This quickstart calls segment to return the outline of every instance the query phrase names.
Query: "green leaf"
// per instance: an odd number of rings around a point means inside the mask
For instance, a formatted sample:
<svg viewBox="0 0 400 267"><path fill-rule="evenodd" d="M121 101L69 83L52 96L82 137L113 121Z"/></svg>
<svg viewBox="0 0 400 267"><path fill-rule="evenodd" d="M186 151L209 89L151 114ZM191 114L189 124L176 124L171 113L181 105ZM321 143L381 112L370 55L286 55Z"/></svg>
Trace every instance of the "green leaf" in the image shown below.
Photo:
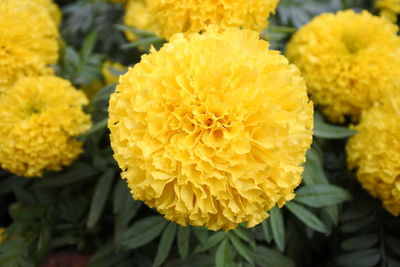
<svg viewBox="0 0 400 267"><path fill-rule="evenodd" d="M307 158L306 162L304 166L304 171L303 176L305 185L318 184L325 184L329 183L325 175L320 154L318 153L316 149L312 148L307 151Z"/></svg>
<svg viewBox="0 0 400 267"><path fill-rule="evenodd" d="M202 252L209 249L213 247L219 243L225 238L226 238L227 233L223 231L219 231L210 236L203 244L196 247L195 252L196 253Z"/></svg>
<svg viewBox="0 0 400 267"><path fill-rule="evenodd" d="M1 180L0 185L0 195L12 192L15 188L19 187L23 187L25 185L29 182L29 179L24 178L16 176L11 176L11 177L4 179Z"/></svg>
<svg viewBox="0 0 400 267"><path fill-rule="evenodd" d="M94 227L99 219L110 191L112 182L114 178L115 173L115 169L108 169L100 178L97 183L94 192L92 199L88 217L87 222L87 227L90 228Z"/></svg>
<svg viewBox="0 0 400 267"><path fill-rule="evenodd" d="M149 36L151 37L146 37L130 43L125 44L121 46L121 49L129 49L145 45L150 45L156 43L164 42L165 41L161 38L154 36Z"/></svg>
<svg viewBox="0 0 400 267"><path fill-rule="evenodd" d="M351 199L351 195L346 190L334 185L324 184L316 184L314 185L310 185L301 187L300 189L296 191L296 196L295 201L311 207L319 208L342 203Z"/></svg>
<svg viewBox="0 0 400 267"><path fill-rule="evenodd" d="M262 226L265 238L268 243L271 243L272 239L273 239L271 226L270 221L271 220L267 219L263 221Z"/></svg>
<svg viewBox="0 0 400 267"><path fill-rule="evenodd" d="M253 256L254 258L254 253L245 245L234 235L233 234L229 234L229 239L231 240L232 244L238 253L247 261L252 264L254 263Z"/></svg>
<svg viewBox="0 0 400 267"><path fill-rule="evenodd" d="M215 266L218 267L228 267L232 265L232 258L230 245L227 239L225 239L219 246L216 252L215 259Z"/></svg>
<svg viewBox="0 0 400 267"><path fill-rule="evenodd" d="M159 243L155 260L153 264L154 267L162 266L160 265L165 261L168 256L175 238L177 225L173 222L169 222L168 225L163 233L161 237L160 243Z"/></svg>
<svg viewBox="0 0 400 267"><path fill-rule="evenodd" d="M360 251L349 253L344 254L339 256L334 259L334 263L338 265L339 266L346 266L351 267L355 266L360 267L364 266L367 267L372 266L376 266L379 262L381 258L380 250L378 249L367 249L369 250Z"/></svg>
<svg viewBox="0 0 400 267"><path fill-rule="evenodd" d="M277 250L272 249L262 246L257 246L255 254L255 261L258 266L279 267L294 267L295 265L293 261L289 258L284 255Z"/></svg>
<svg viewBox="0 0 400 267"><path fill-rule="evenodd" d="M138 221L124 233L121 243L121 245L125 247L130 249L134 249L142 246L148 243L156 238L163 230L167 223L167 222L163 217L159 216L151 216Z"/></svg>
<svg viewBox="0 0 400 267"><path fill-rule="evenodd" d="M327 228L321 220L319 219L311 212L303 206L299 204L293 202L289 202L285 205L287 209L301 221L309 227L314 230L323 233L328 233L328 229Z"/></svg>
<svg viewBox="0 0 400 267"><path fill-rule="evenodd" d="M85 132L82 136L88 136L93 134L99 131L107 128L108 120L108 118L105 118L95 123L89 130Z"/></svg>
<svg viewBox="0 0 400 267"><path fill-rule="evenodd" d="M321 138L332 139L340 139L349 137L355 134L357 132L346 127L332 125L327 123L320 119L315 119L314 122L314 136Z"/></svg>
<svg viewBox="0 0 400 267"><path fill-rule="evenodd" d="M379 240L379 236L376 234L367 234L348 239L341 244L342 249L346 251L352 251L363 250L371 248L376 244L377 244Z"/></svg>
<svg viewBox="0 0 400 267"><path fill-rule="evenodd" d="M190 226L182 227L184 226L178 226L177 239L177 245L179 254L182 259L186 259L186 258L188 255L189 250L190 234L190 230L191 230Z"/></svg>
<svg viewBox="0 0 400 267"><path fill-rule="evenodd" d="M88 58L92 53L97 40L97 31L94 30L84 39L80 53L81 53L81 57L84 59Z"/></svg>
<svg viewBox="0 0 400 267"><path fill-rule="evenodd" d="M355 221L352 221L342 225L339 230L343 233L351 233L362 230L367 227L369 226L376 221L376 219L374 215L370 215L372 216L365 217Z"/></svg>
<svg viewBox="0 0 400 267"><path fill-rule="evenodd" d="M191 227L193 231L193 232L197 238L203 246L205 245L208 239L208 230L206 228L202 227Z"/></svg>
<svg viewBox="0 0 400 267"><path fill-rule="evenodd" d="M244 241L248 243L255 249L256 245L254 237L251 231L247 229L241 228L243 227L239 227L231 231L235 234L235 235Z"/></svg>
<svg viewBox="0 0 400 267"><path fill-rule="evenodd" d="M285 247L285 233L284 222L282 214L279 208L275 206L275 207L271 209L270 214L270 221L272 233L274 239L280 251L284 251Z"/></svg>
<svg viewBox="0 0 400 267"><path fill-rule="evenodd" d="M132 33L136 35L143 36L154 36L154 33L145 30L132 27L124 25L115 25L115 28L121 31L127 31Z"/></svg>

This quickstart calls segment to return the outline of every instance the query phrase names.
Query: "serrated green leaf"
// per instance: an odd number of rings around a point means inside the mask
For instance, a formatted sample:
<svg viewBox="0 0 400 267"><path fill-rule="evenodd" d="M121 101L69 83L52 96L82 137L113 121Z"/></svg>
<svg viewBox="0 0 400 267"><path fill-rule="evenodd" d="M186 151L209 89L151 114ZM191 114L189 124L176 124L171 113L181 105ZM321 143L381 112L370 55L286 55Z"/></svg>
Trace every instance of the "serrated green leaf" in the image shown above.
<svg viewBox="0 0 400 267"><path fill-rule="evenodd" d="M227 239L225 239L219 246L216 252L215 261L215 266L218 267L228 267L232 265L232 258L230 245Z"/></svg>
<svg viewBox="0 0 400 267"><path fill-rule="evenodd" d="M320 219L316 217L313 213L303 206L292 201L293 202L289 202L285 205L288 210L301 221L309 227L314 230L323 233L328 233L328 229Z"/></svg>
<svg viewBox="0 0 400 267"><path fill-rule="evenodd" d="M379 262L381 258L380 251L379 249L367 249L369 250L360 251L349 253L343 254L335 258L334 263L338 265L338 266L349 267L357 266L358 267L364 267L376 266Z"/></svg>
<svg viewBox="0 0 400 267"><path fill-rule="evenodd" d="M367 235L363 235L355 237L350 238L345 241L341 244L342 249L346 251L354 251L363 250L371 248L376 244L378 243L379 237L377 234L365 234Z"/></svg>
<svg viewBox="0 0 400 267"><path fill-rule="evenodd" d="M136 41L122 45L121 48L122 49L129 49L139 47L139 46L150 45L157 43L164 42L164 40L163 39L156 36L148 36L150 37L145 37Z"/></svg>
<svg viewBox="0 0 400 267"><path fill-rule="evenodd" d="M186 259L186 258L188 255L189 250L190 234L190 230L191 230L190 226L182 227L184 226L178 226L177 239L177 245L179 254L182 259Z"/></svg>
<svg viewBox="0 0 400 267"><path fill-rule="evenodd" d="M270 221L271 220L267 219L263 221L262 226L265 238L268 243L271 243L272 239L273 239L271 225L270 226Z"/></svg>
<svg viewBox="0 0 400 267"><path fill-rule="evenodd" d="M316 184L314 185L309 185L301 187L300 189L296 191L296 196L295 201L308 206L318 208L325 207L342 203L351 199L351 196L348 191L340 187L334 185L324 184Z"/></svg>
<svg viewBox="0 0 400 267"><path fill-rule="evenodd" d="M208 239L208 230L206 228L202 227L191 227L193 231L194 234L203 246L204 246Z"/></svg>
<svg viewBox="0 0 400 267"><path fill-rule="evenodd" d="M280 251L284 251L285 247L285 232L283 216L279 208L275 206L275 207L270 210L270 219L269 217L273 237L275 242L277 245Z"/></svg>
<svg viewBox="0 0 400 267"><path fill-rule="evenodd" d="M134 249L142 246L150 242L160 235L160 234L166 226L167 222L163 217L159 216L150 216L152 217L147 217L137 222L124 233L121 241L121 245L125 247L130 249Z"/></svg>
<svg viewBox="0 0 400 267"><path fill-rule="evenodd" d="M209 249L213 247L222 241L227 235L228 234L222 231L220 231L211 235L203 244L196 247L195 252L196 253L202 252Z"/></svg>
<svg viewBox="0 0 400 267"><path fill-rule="evenodd" d="M233 246L238 253L247 261L252 264L254 263L254 253L245 245L234 235L233 234L229 234L229 238L231 241Z"/></svg>
<svg viewBox="0 0 400 267"><path fill-rule="evenodd" d="M115 173L115 169L108 169L100 178L97 183L94 192L92 199L88 217L87 222L87 227L90 228L94 227L99 219L104 207L105 203L110 191L112 182L114 178Z"/></svg>
<svg viewBox="0 0 400 267"><path fill-rule="evenodd" d="M177 225L173 222L169 222L163 233L161 237L160 243L159 243L155 260L153 264L154 267L158 267L161 266L164 261L165 261L169 254L173 243L175 238Z"/></svg>
<svg viewBox="0 0 400 267"><path fill-rule="evenodd" d="M255 249L256 245L254 237L252 233L252 232L247 229L241 228L243 227L239 227L231 231L242 240L248 243Z"/></svg>
<svg viewBox="0 0 400 267"><path fill-rule="evenodd" d="M289 258L287 257L277 250L272 249L262 246L257 246L255 256L255 261L258 266L279 267L294 267L295 265L293 261Z"/></svg>
<svg viewBox="0 0 400 267"><path fill-rule="evenodd" d="M314 136L321 138L330 139L340 139L349 137L355 134L357 132L346 127L338 126L329 124L319 119L315 119L314 122L314 128L313 132Z"/></svg>
<svg viewBox="0 0 400 267"><path fill-rule="evenodd" d="M82 46L80 53L82 58L85 59L89 57L92 53L94 49L97 39L97 31L95 30L91 32L90 32L84 40Z"/></svg>

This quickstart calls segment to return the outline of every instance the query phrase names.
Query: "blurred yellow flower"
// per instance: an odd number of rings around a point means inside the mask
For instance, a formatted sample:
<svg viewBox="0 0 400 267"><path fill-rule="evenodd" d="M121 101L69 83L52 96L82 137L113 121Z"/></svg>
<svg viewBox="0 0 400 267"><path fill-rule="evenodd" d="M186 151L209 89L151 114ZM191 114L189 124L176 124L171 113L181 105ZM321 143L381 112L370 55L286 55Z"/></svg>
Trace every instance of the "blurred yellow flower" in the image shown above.
<svg viewBox="0 0 400 267"><path fill-rule="evenodd" d="M42 76L40 77L29 77L20 79L0 100L0 167L21 176L32 177L41 176L45 170L60 170L62 166L69 165L82 151L82 144L75 138L91 127L90 117L83 112L82 106L87 104L88 100L83 93L77 90L66 80L53 76Z"/></svg>
<svg viewBox="0 0 400 267"><path fill-rule="evenodd" d="M296 67L277 51L271 51L267 42L260 40L257 32L230 28L221 34L216 27L210 27L205 33L188 35L177 34L159 51L153 50L125 74L121 76L116 92L110 97L109 116L109 125L114 156L119 165L135 199L144 201L148 205L155 208L168 219L183 225L203 225L212 230L236 228L239 223L246 222L249 228L261 222L268 216L267 211L277 204L279 208L294 197L293 191L300 183L306 151L312 141L313 107L307 96L305 82Z"/></svg>
<svg viewBox="0 0 400 267"><path fill-rule="evenodd" d="M108 85L113 83L117 83L119 79L119 73L124 73L127 68L123 65L121 63L109 61L107 59L102 65L101 71L104 79L105 84Z"/></svg>
<svg viewBox="0 0 400 267"><path fill-rule="evenodd" d="M153 1L147 1L148 9L150 14L149 19L149 23L154 31L161 37L168 39L175 33L195 33L203 31L209 25L213 24L223 29L230 27L237 27L259 31L263 30L267 25L267 18L274 13L279 0L239 0L233 1L211 0L157 0Z"/></svg>
<svg viewBox="0 0 400 267"><path fill-rule="evenodd" d="M400 0L378 0L375 2L375 6L380 12L381 16L382 16L393 22L396 22L398 14L400 14Z"/></svg>
<svg viewBox="0 0 400 267"><path fill-rule="evenodd" d="M6 238L6 229L2 227L0 227L0 244L4 242Z"/></svg>
<svg viewBox="0 0 400 267"><path fill-rule="evenodd" d="M356 169L357 177L363 187L372 195L381 199L385 208L391 213L396 216L400 214L400 115L400 91L396 91L394 94L390 94L383 102L383 104L377 104L367 112L363 113L361 121L359 125L353 128L359 132L349 140L347 147L349 169Z"/></svg>
<svg viewBox="0 0 400 267"><path fill-rule="evenodd" d="M53 70L46 65L56 63L58 58L58 32L56 27L47 11L43 6L28 0L1 0L0 5L0 96L6 91L21 77L45 74L52 74Z"/></svg>
<svg viewBox="0 0 400 267"><path fill-rule="evenodd" d="M344 122L346 116L350 116L353 121L358 121L362 110L366 110L376 101L382 98L387 92L400 87L400 38L397 34L399 28L385 19L374 16L365 11L357 15L352 9L334 14L324 14L315 18L296 33L288 44L286 53L290 61L298 66L306 80L311 97L314 103L321 106L323 112L332 122Z"/></svg>
<svg viewBox="0 0 400 267"><path fill-rule="evenodd" d="M60 25L62 18L62 13L60 9L57 4L54 3L53 0L33 0L33 2L35 2L44 6L47 10L53 20L56 24L58 26Z"/></svg>
<svg viewBox="0 0 400 267"><path fill-rule="evenodd" d="M152 31L151 25L149 23L149 15L146 0L129 0L125 8L124 23L127 26L149 31ZM137 37L133 32L125 31L127 39L131 41L136 41Z"/></svg>

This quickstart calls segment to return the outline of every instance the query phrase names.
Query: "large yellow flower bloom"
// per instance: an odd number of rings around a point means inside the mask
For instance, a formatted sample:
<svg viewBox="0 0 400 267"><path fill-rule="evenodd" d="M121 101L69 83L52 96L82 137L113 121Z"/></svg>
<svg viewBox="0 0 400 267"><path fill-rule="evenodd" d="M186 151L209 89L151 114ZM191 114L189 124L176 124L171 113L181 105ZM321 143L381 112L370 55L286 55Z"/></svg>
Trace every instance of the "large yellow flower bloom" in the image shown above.
<svg viewBox="0 0 400 267"><path fill-rule="evenodd" d="M289 65L287 59L275 51L268 50L268 43L259 39L257 32L230 28L220 34L216 27L210 27L205 34L192 34L186 39L182 33L177 35L159 51L152 50L150 54L143 56L142 60L121 77L116 92L111 96L109 110L110 116L109 125L114 156L119 165L135 199L142 200L151 207L155 208L168 219L183 225L203 225L213 230L235 228L240 223L245 222L251 227L261 222L268 216L267 211L277 204L281 206L294 197L293 191L300 183L306 151L312 140L313 107L307 96L305 82L294 65Z"/></svg>
<svg viewBox="0 0 400 267"><path fill-rule="evenodd" d="M29 177L41 176L45 170L59 170L61 166L70 164L82 151L80 142L75 138L91 127L90 117L83 112L82 106L87 104L88 100L82 92L77 90L66 80L53 76L43 76L41 77L29 77L20 79L0 100L0 166L18 175Z"/></svg>
<svg viewBox="0 0 400 267"><path fill-rule="evenodd" d="M124 24L128 26L144 30L153 31L151 25L149 24L149 20L150 16L147 5L146 0L129 0L125 7ZM128 40L134 41L138 38L134 33L126 31L125 33Z"/></svg>
<svg viewBox="0 0 400 267"><path fill-rule="evenodd" d="M400 0L377 0L375 3L375 7L379 10L381 15L386 18L393 22L396 22L397 20L397 15L400 14Z"/></svg>
<svg viewBox="0 0 400 267"><path fill-rule="evenodd" d="M230 27L239 27L259 31L263 30L267 25L267 18L274 12L279 0L238 0L234 1L212 0L156 0L147 2L150 14L150 23L157 34L161 37L168 39L175 33L193 33L203 31L209 25L214 24L223 29Z"/></svg>
<svg viewBox="0 0 400 267"><path fill-rule="evenodd" d="M355 129L360 132L351 138L347 146L348 161L350 169L357 169L357 178L365 189L372 195L381 199L385 208L391 213L396 216L400 214L400 90L394 94L390 94L385 100L382 105L376 105L367 112L363 114L361 122Z"/></svg>
<svg viewBox="0 0 400 267"><path fill-rule="evenodd" d="M39 3L45 7L53 20L56 24L58 26L60 25L62 17L62 13L60 9L57 4L54 3L53 0L33 0L33 2Z"/></svg>
<svg viewBox="0 0 400 267"><path fill-rule="evenodd" d="M0 95L4 93L11 85L21 77L45 74L52 74L53 70L46 65L56 63L58 58L58 34L56 26L46 9L41 5L29 0L1 0L0 5Z"/></svg>
<svg viewBox="0 0 400 267"><path fill-rule="evenodd" d="M300 68L306 80L313 102L320 105L326 116L333 122L343 122L346 116L350 116L355 121L359 120L360 112L367 109L389 91L400 87L400 39L397 35L398 27L385 19L374 16L365 11L358 15L351 10L330 14L324 14L317 17L297 32L287 46L287 57Z"/></svg>

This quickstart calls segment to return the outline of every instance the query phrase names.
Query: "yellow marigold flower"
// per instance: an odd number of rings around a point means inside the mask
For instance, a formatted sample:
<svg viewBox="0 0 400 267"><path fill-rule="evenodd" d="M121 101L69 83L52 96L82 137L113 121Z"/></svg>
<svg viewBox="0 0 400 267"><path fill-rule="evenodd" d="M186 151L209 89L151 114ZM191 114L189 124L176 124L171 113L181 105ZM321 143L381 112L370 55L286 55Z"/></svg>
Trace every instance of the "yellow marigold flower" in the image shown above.
<svg viewBox="0 0 400 267"><path fill-rule="evenodd" d="M29 177L41 176L45 170L60 170L61 166L70 164L82 151L81 143L75 138L91 127L90 117L83 112L82 106L87 104L88 100L82 92L77 90L66 80L54 76L24 77L16 82L12 88L4 95L0 101L0 153L0 166L5 169L18 175Z"/></svg>
<svg viewBox="0 0 400 267"><path fill-rule="evenodd" d="M107 85L115 83L117 83L120 75L118 75L119 72L123 73L126 69L126 67L120 63L116 62L108 61L107 59L102 65L101 71L104 79L105 84Z"/></svg>
<svg viewBox="0 0 400 267"><path fill-rule="evenodd" d="M143 56L142 60L121 77L116 92L110 98L109 125L114 156L122 171L122 177L126 179L134 198L143 201L148 205L155 208L168 219L183 225L203 225L212 230L236 228L239 223L246 222L249 228L261 222L268 216L267 211L276 204L280 207L295 196L293 191L300 183L306 151L312 141L313 107L307 96L305 82L296 66L288 64L288 60L277 51L268 50L270 44L259 39L257 32L230 28L219 34L217 27L211 27L203 34L190 34L187 39L183 34L177 34L159 51L152 50L150 54Z"/></svg>
<svg viewBox="0 0 400 267"><path fill-rule="evenodd" d="M58 58L58 33L56 27L47 11L43 6L28 0L1 0L0 5L0 95L4 93L12 84L20 78L26 76L32 76L44 74L52 74L53 70L46 65L56 63Z"/></svg>
<svg viewBox="0 0 400 267"><path fill-rule="evenodd" d="M375 6L380 12L381 16L382 16L393 22L396 22L397 20L397 15L400 14L400 0L378 0L375 2Z"/></svg>
<svg viewBox="0 0 400 267"><path fill-rule="evenodd" d="M124 24L127 26L150 31L153 31L151 26L149 23L149 12L147 6L146 0L129 0L125 8ZM125 34L128 40L134 41L138 38L134 33L126 31Z"/></svg>
<svg viewBox="0 0 400 267"><path fill-rule="evenodd" d="M333 122L344 122L346 116L350 116L353 121L358 121L362 110L366 110L376 101L380 99L387 92L400 87L400 39L397 35L398 27L385 19L374 16L365 11L357 15L352 9L334 14L324 14L315 18L296 33L288 44L286 53L289 59L299 67L306 80L311 97L314 103L320 105L325 115Z"/></svg>
<svg viewBox="0 0 400 267"><path fill-rule="evenodd" d="M350 169L357 169L357 177L363 187L372 195L381 199L385 208L391 213L396 216L400 214L400 121L400 90L394 94L390 94L381 105L377 104L367 112L363 114L361 122L355 128L359 133L352 137L349 141L347 147L348 161Z"/></svg>
<svg viewBox="0 0 400 267"><path fill-rule="evenodd" d="M259 31L263 30L267 25L267 18L274 13L279 0L239 0L233 1L211 0L156 0L147 2L150 14L150 24L153 25L155 32L161 37L168 39L175 33L194 33L202 31L209 25L215 24L224 29L228 27L239 27Z"/></svg>
<svg viewBox="0 0 400 267"><path fill-rule="evenodd" d="M4 242L6 238L6 229L2 227L0 227L0 244Z"/></svg>
<svg viewBox="0 0 400 267"><path fill-rule="evenodd" d="M62 13L60 9L57 4L54 3L53 0L33 0L33 2L35 2L44 6L47 10L53 20L56 24L58 26L60 25L62 17Z"/></svg>

